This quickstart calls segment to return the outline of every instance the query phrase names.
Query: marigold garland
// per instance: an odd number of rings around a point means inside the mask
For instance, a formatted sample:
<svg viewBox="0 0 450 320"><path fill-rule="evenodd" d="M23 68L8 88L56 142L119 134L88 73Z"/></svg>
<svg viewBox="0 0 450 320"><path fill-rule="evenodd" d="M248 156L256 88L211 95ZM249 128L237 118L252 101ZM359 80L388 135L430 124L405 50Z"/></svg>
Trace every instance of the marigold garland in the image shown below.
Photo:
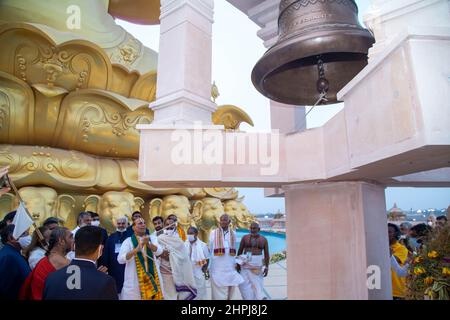
<svg viewBox="0 0 450 320"><path fill-rule="evenodd" d="M435 228L432 232L429 238L419 250L418 254L412 261L410 268L410 273L407 279L407 294L405 298L419 300L449 300L450 292L450 226L446 225Z"/></svg>

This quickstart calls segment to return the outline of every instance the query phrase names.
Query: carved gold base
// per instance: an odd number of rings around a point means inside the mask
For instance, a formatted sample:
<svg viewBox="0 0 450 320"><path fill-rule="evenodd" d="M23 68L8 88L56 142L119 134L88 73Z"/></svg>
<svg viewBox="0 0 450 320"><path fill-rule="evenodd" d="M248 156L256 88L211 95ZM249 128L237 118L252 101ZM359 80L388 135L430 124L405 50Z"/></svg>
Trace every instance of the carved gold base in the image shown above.
<svg viewBox="0 0 450 320"><path fill-rule="evenodd" d="M141 211L148 222L155 215L166 217L170 214L177 215L180 223L186 231L191 224L207 232L218 225L220 215L228 213L236 227L247 227L253 219L241 199L238 199L238 192L232 188L154 188L138 181L138 160L101 158L80 152L40 146L0 145L0 167L9 166L10 176L16 185L30 212L39 224L51 216L56 216L65 221L65 225L71 228L75 228L77 213L86 210L100 213L102 225L110 232L114 230L115 219L126 214L130 218L133 211ZM8 194L0 197L0 218L17 207L17 200L14 195Z"/></svg>

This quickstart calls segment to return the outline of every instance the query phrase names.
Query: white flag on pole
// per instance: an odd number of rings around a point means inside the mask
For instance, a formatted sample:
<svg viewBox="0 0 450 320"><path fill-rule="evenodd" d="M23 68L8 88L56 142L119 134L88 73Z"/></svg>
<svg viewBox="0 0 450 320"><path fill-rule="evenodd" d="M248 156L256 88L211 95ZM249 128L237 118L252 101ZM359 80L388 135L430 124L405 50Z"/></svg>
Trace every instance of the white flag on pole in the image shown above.
<svg viewBox="0 0 450 320"><path fill-rule="evenodd" d="M13 237L17 240L33 223L33 221L27 212L24 204L21 200L18 209L16 210L16 214L13 220L12 224L14 224L15 228L14 227Z"/></svg>

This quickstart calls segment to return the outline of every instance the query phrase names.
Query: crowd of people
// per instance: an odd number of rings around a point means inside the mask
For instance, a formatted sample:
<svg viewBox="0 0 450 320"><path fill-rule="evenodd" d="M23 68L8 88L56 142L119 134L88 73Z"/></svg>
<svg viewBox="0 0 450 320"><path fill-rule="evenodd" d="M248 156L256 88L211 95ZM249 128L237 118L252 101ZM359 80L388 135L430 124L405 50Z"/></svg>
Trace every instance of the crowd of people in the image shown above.
<svg viewBox="0 0 450 320"><path fill-rule="evenodd" d="M0 299L43 300L73 299L116 300L206 300L229 300L235 297L235 291L238 287L244 300L267 300L262 282L268 273L270 258L267 239L259 233L260 229L258 223L251 223L250 234L244 236L236 250L236 233L230 226L231 220L227 214L221 215L219 226L212 231L207 244L198 238L198 230L192 226L185 232L178 224L176 214L165 217L157 216L152 219L151 233L140 212L133 212L130 223L126 215L114 220L116 231L110 234L100 225L100 216L94 212L86 211L79 213L77 228L68 230L57 217L50 217L30 235L28 230L18 237L14 236L16 210L5 215L0 224ZM410 272L413 259L427 244L427 240L441 228L448 225L447 217L430 215L425 223L413 224L409 222L388 223L388 237L389 241L393 299L398 300L404 299L406 294L406 279ZM9 187L0 187L0 195L9 191ZM212 296L208 296L206 288L209 280Z"/></svg>
<svg viewBox="0 0 450 320"><path fill-rule="evenodd" d="M428 239L436 232L441 228L448 224L448 219L444 215L437 217L430 215L427 219L427 223L419 223L415 225L409 222L403 222L399 225L392 223L388 223L388 234L390 249L390 256L392 283L392 295L394 300L401 300L405 299L406 293L406 279L410 271L412 261L419 251L425 247Z"/></svg>
<svg viewBox="0 0 450 320"><path fill-rule="evenodd" d="M98 214L87 211L79 213L77 226L73 231L63 227L60 220L54 217L49 218L30 235L28 230L17 239L13 237L15 211L7 214L0 223L1 242L0 259L0 299L43 300L75 299L114 300L174 300L233 299L235 289L239 288L243 299L266 299L263 287L263 278L268 274L269 256L267 239L260 235L258 223L251 224L250 233L244 237L236 251L236 233L230 226L230 217L225 214L220 217L220 226L212 231L209 244L198 239L198 230L192 226L185 232L178 224L176 215L170 215L165 219L159 216L152 218L152 234L140 212L133 212L130 223L126 215L115 220L116 231L110 234L101 226ZM206 293L207 281L211 282L211 297Z"/></svg>

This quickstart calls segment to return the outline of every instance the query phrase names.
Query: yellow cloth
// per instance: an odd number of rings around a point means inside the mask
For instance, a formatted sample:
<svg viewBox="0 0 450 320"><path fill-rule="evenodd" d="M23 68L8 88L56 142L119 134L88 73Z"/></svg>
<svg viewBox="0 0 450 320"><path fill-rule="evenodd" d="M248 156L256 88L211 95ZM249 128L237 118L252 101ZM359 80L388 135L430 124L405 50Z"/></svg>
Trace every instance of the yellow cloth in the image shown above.
<svg viewBox="0 0 450 320"><path fill-rule="evenodd" d="M183 242L187 240L187 238L186 234L182 228L180 227L182 226L178 226L177 229L177 231L180 237Z"/></svg>
<svg viewBox="0 0 450 320"><path fill-rule="evenodd" d="M393 297L398 297L402 298L405 296L406 282L406 277L399 277L391 267L392 285L392 293ZM390 247L392 250L394 256L400 260L400 264L402 267L408 257L408 252L407 248L398 242L393 243Z"/></svg>

